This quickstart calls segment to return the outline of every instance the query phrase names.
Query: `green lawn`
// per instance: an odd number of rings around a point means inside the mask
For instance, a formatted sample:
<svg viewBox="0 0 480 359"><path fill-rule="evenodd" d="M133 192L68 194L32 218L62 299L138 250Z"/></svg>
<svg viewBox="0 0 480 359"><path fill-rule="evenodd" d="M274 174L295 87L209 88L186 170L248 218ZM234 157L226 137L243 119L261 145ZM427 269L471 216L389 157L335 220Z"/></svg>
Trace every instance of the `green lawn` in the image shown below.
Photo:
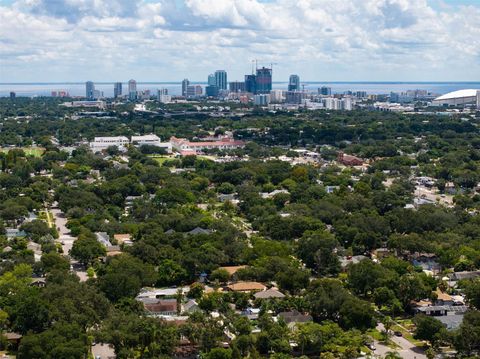
<svg viewBox="0 0 480 359"><path fill-rule="evenodd" d="M45 149L40 147L13 147L11 148L0 148L0 152L6 153L12 149L20 149L24 151L27 156L40 157L42 156L45 151Z"/></svg>

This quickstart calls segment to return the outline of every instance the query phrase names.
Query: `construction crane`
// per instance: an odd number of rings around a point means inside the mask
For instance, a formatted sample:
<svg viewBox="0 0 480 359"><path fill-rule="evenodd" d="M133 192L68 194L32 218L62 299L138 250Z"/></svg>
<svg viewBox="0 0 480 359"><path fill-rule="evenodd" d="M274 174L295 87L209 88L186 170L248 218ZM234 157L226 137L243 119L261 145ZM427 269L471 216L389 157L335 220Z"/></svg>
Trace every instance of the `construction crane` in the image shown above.
<svg viewBox="0 0 480 359"><path fill-rule="evenodd" d="M254 66L253 66L255 63L255 72L258 68L258 62L260 62L263 60L253 59L255 60L251 60L252 64L252 75L254 72ZM270 68L272 71L273 74L273 65L278 65L278 63L274 62L270 62Z"/></svg>

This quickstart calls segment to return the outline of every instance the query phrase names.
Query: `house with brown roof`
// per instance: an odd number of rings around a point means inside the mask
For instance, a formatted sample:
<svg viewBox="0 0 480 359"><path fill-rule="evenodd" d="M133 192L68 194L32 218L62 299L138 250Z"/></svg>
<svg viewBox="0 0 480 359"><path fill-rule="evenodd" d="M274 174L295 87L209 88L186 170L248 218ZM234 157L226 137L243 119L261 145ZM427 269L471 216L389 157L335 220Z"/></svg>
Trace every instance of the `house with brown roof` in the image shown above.
<svg viewBox="0 0 480 359"><path fill-rule="evenodd" d="M344 154L341 150L337 156L337 161L342 164L346 166L359 166L363 165L364 161L361 158L351 155Z"/></svg>
<svg viewBox="0 0 480 359"><path fill-rule="evenodd" d="M129 246L133 245L132 239L130 234L114 234L114 239L117 243L118 245L122 245Z"/></svg>
<svg viewBox="0 0 480 359"><path fill-rule="evenodd" d="M237 282L229 285L224 289L236 292L255 292L262 291L266 290L266 286L261 283L257 282L241 281L243 282Z"/></svg>
<svg viewBox="0 0 480 359"><path fill-rule="evenodd" d="M165 316L173 316L177 315L177 299L147 299L142 301L144 305L145 312L146 311L148 316L158 317Z"/></svg>

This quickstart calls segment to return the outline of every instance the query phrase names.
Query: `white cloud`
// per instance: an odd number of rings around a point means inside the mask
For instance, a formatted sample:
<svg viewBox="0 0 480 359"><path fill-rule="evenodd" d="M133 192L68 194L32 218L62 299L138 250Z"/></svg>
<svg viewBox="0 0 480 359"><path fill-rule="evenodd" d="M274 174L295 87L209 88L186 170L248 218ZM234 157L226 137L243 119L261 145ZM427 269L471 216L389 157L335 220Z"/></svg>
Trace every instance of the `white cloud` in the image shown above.
<svg viewBox="0 0 480 359"><path fill-rule="evenodd" d="M36 81L113 80L134 77L140 80L178 80L184 77L203 80L209 72L224 67L232 79L241 79L243 74L249 72L251 60L256 58L267 63L276 61L275 80L283 80L293 71L310 80L480 80L480 6L443 6L432 8L426 0L297 0L279 0L267 2L252 0L169 0L157 1L111 0L19 0L9 6L0 6L0 55L2 59L0 81Z"/></svg>

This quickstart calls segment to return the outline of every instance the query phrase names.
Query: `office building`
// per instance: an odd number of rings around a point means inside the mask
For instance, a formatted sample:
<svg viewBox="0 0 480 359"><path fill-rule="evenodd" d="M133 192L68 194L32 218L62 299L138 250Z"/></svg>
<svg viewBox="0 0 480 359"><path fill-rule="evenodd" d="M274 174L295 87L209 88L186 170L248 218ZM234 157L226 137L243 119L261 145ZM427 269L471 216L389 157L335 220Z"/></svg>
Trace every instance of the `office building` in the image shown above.
<svg viewBox="0 0 480 359"><path fill-rule="evenodd" d="M400 100L400 94L395 92L392 92L390 93L389 102L394 103L398 103Z"/></svg>
<svg viewBox="0 0 480 359"><path fill-rule="evenodd" d="M268 94L258 94L254 96L254 105L261 106L265 106L269 104L270 102L270 95Z"/></svg>
<svg viewBox="0 0 480 359"><path fill-rule="evenodd" d="M108 147L113 146L120 148L127 146L130 142L128 138L124 136L114 136L112 137L95 137L93 141L91 142L90 143L90 147L93 153L94 152L99 152L107 149Z"/></svg>
<svg viewBox="0 0 480 359"><path fill-rule="evenodd" d="M286 100L285 102L289 104L301 104L303 99L306 97L304 92L298 91L287 91L286 96Z"/></svg>
<svg viewBox="0 0 480 359"><path fill-rule="evenodd" d="M236 93L239 92L245 92L245 82L238 81L234 81L229 83L229 91L232 92Z"/></svg>
<svg viewBox="0 0 480 359"><path fill-rule="evenodd" d="M168 91L163 91L167 89L161 89L157 91L157 98L160 103L170 103L171 101L171 95L168 95Z"/></svg>
<svg viewBox="0 0 480 359"><path fill-rule="evenodd" d="M300 79L298 75L293 74L293 75L290 76L289 81L288 87L288 91L300 91Z"/></svg>
<svg viewBox="0 0 480 359"><path fill-rule="evenodd" d="M209 74L208 76L208 80L207 82L209 86L216 86L217 82L216 84L216 79L215 74Z"/></svg>
<svg viewBox="0 0 480 359"><path fill-rule="evenodd" d="M188 87L190 83L188 79L184 79L182 82L182 96L186 97L187 95L187 87Z"/></svg>
<svg viewBox="0 0 480 359"><path fill-rule="evenodd" d="M356 91L355 96L355 97L360 98L367 98L367 92L365 91Z"/></svg>
<svg viewBox="0 0 480 359"><path fill-rule="evenodd" d="M93 96L95 100L100 99L104 97L103 95L103 91L98 90L94 90L93 92Z"/></svg>
<svg viewBox="0 0 480 359"><path fill-rule="evenodd" d="M256 77L253 73L252 75L245 75L245 91L251 93L256 93Z"/></svg>
<svg viewBox="0 0 480 359"><path fill-rule="evenodd" d="M218 86L214 85L208 85L207 87L206 85L205 92L207 97L218 97L219 95L219 90Z"/></svg>
<svg viewBox="0 0 480 359"><path fill-rule="evenodd" d="M122 94L122 83L120 82L116 82L114 85L114 97L117 98L121 96Z"/></svg>
<svg viewBox="0 0 480 359"><path fill-rule="evenodd" d="M129 100L133 101L137 99L137 85L135 80L131 79L128 83L128 94Z"/></svg>
<svg viewBox="0 0 480 359"><path fill-rule="evenodd" d="M94 95L95 87L93 82L91 81L87 81L86 84L86 96L85 96L87 100L93 100L95 99Z"/></svg>
<svg viewBox="0 0 480 359"><path fill-rule="evenodd" d="M226 71L222 70L217 70L215 73L215 84L218 88L220 90L226 90L227 88L227 75Z"/></svg>
<svg viewBox="0 0 480 359"><path fill-rule="evenodd" d="M16 93L12 91L11 93L10 91L10 99L12 99L12 100L16 98Z"/></svg>
<svg viewBox="0 0 480 359"><path fill-rule="evenodd" d="M330 87L322 87L318 89L318 93L321 95L326 96L330 96L332 93L332 91Z"/></svg>
<svg viewBox="0 0 480 359"><path fill-rule="evenodd" d="M353 108L353 102L351 97L344 97L342 100L342 109L347 111L351 111Z"/></svg>
<svg viewBox="0 0 480 359"><path fill-rule="evenodd" d="M284 99L283 92L282 90L272 90L270 93L270 102L273 103L279 103L283 102Z"/></svg>
<svg viewBox="0 0 480 359"><path fill-rule="evenodd" d="M202 87L199 85L188 85L186 89L186 97L192 98L201 96L203 93Z"/></svg>
<svg viewBox="0 0 480 359"><path fill-rule="evenodd" d="M256 70L256 79L255 83L256 83L255 93L258 94L269 94L272 89L272 69L270 68L263 67L261 68Z"/></svg>

